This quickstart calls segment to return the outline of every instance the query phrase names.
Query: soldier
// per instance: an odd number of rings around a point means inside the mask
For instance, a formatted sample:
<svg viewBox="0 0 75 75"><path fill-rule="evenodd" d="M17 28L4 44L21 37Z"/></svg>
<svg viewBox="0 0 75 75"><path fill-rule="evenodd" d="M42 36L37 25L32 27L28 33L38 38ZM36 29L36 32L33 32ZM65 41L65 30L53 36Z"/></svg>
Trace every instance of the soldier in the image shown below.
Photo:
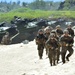
<svg viewBox="0 0 75 75"><path fill-rule="evenodd" d="M68 25L67 29L69 33L69 35L71 35L74 39L74 31L71 27L71 25Z"/></svg>
<svg viewBox="0 0 75 75"><path fill-rule="evenodd" d="M44 33L47 39L48 39L48 38L50 34L50 28L46 28L44 31Z"/></svg>
<svg viewBox="0 0 75 75"><path fill-rule="evenodd" d="M61 25L57 25L56 28L56 32L59 37L60 38L63 33L63 31L60 26Z"/></svg>
<svg viewBox="0 0 75 75"><path fill-rule="evenodd" d="M54 34L52 33L51 33L49 38L46 42L46 46L48 47L49 51L48 55L51 66L54 65L56 65L56 59L58 62L57 57L57 53L58 47L58 43L57 39L56 39Z"/></svg>
<svg viewBox="0 0 75 75"><path fill-rule="evenodd" d="M61 42L62 49L61 50L62 62L65 63L65 56L66 58L66 60L69 61L69 57L73 54L73 48L72 48L74 40L73 39L69 34L68 30L64 30L64 34L62 35L60 40ZM69 54L66 56L66 53L68 50Z"/></svg>
<svg viewBox="0 0 75 75"><path fill-rule="evenodd" d="M45 38L44 33L42 29L41 28L38 32L37 37L36 35L35 41L37 45L38 53L40 59L42 59L44 47L45 45Z"/></svg>
<svg viewBox="0 0 75 75"><path fill-rule="evenodd" d="M46 26L42 26L41 30L42 28L44 31L45 27Z"/></svg>
<svg viewBox="0 0 75 75"><path fill-rule="evenodd" d="M9 36L9 32L5 32L7 33L3 36L1 43L2 44L3 44L7 45L11 43L10 37Z"/></svg>
<svg viewBox="0 0 75 75"><path fill-rule="evenodd" d="M47 41L49 36L50 36L50 33L51 31L49 27L46 27L44 30L44 34L46 38L46 42ZM48 55L48 50L46 46L45 45L46 51L46 55Z"/></svg>
<svg viewBox="0 0 75 75"><path fill-rule="evenodd" d="M56 30L52 30L51 33L54 33L56 39L59 41L59 36L57 34Z"/></svg>
<svg viewBox="0 0 75 75"><path fill-rule="evenodd" d="M52 30L50 34L53 33L54 33L55 37L58 42L58 46L57 55L57 63L58 63L60 55L60 42L59 37L56 32L56 30Z"/></svg>

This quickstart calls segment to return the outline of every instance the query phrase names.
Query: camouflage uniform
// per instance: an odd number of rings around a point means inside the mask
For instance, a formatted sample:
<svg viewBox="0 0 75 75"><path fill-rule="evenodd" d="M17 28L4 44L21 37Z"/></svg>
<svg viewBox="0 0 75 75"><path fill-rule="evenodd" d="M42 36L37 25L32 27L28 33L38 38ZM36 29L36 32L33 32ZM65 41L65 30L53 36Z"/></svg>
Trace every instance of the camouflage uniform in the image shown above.
<svg viewBox="0 0 75 75"><path fill-rule="evenodd" d="M47 42L49 35L50 37L50 28L46 28L44 32L45 38L46 36L46 40ZM45 44L46 51L46 55L48 55L48 50Z"/></svg>
<svg viewBox="0 0 75 75"><path fill-rule="evenodd" d="M71 25L68 25L67 31L68 29L69 35L71 35L74 39L74 31L71 27Z"/></svg>
<svg viewBox="0 0 75 75"><path fill-rule="evenodd" d="M40 59L42 59L44 47L45 45L45 37L42 30L39 30L39 32L36 37L35 39L36 41L38 53ZM41 34L39 33L42 32Z"/></svg>
<svg viewBox="0 0 75 75"><path fill-rule="evenodd" d="M73 54L73 48L72 48L74 40L73 39L70 35L69 35L67 30L65 30L63 36L62 34L60 41L61 41L62 51L61 49L62 62L65 63L65 56L67 60L68 61L69 61L69 57ZM68 51L69 53L66 57L66 53Z"/></svg>
<svg viewBox="0 0 75 75"><path fill-rule="evenodd" d="M3 36L1 43L2 44L3 44L7 45L11 43L10 37L9 36L9 32L5 32L7 33Z"/></svg>
<svg viewBox="0 0 75 75"><path fill-rule="evenodd" d="M47 46L49 50L48 55L51 66L56 64L57 56L58 45L58 41L57 40L54 36L54 34L50 34L50 36L48 40L46 42L46 46Z"/></svg>
<svg viewBox="0 0 75 75"><path fill-rule="evenodd" d="M59 61L60 49L60 38L63 34L63 30L62 30L60 25L57 25L56 28L56 33L58 37L59 45L59 46L58 50L59 48L58 53L58 59Z"/></svg>
<svg viewBox="0 0 75 75"><path fill-rule="evenodd" d="M60 52L60 39L63 34L63 32L59 24L58 26L57 24L56 28L56 32L58 39L59 43L59 47L58 50L59 48L58 52L58 56L59 58ZM58 60L59 60L60 59L58 59Z"/></svg>
<svg viewBox="0 0 75 75"><path fill-rule="evenodd" d="M57 25L56 28L56 32L59 37L60 38L63 33L62 29L61 29L60 25Z"/></svg>
<svg viewBox="0 0 75 75"><path fill-rule="evenodd" d="M56 30L53 30L50 32L55 34L56 41L57 40L58 41L58 45L57 56L57 63L58 63L60 55L60 44L59 37L56 33Z"/></svg>

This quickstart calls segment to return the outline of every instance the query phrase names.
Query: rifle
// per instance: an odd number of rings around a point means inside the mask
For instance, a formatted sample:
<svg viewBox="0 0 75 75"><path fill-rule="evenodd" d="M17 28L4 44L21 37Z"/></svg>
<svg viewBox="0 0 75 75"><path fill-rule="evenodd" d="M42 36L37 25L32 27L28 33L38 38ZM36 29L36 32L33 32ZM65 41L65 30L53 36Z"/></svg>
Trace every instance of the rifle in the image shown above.
<svg viewBox="0 0 75 75"><path fill-rule="evenodd" d="M19 35L19 31L17 34L10 38L10 40L14 39L15 37Z"/></svg>

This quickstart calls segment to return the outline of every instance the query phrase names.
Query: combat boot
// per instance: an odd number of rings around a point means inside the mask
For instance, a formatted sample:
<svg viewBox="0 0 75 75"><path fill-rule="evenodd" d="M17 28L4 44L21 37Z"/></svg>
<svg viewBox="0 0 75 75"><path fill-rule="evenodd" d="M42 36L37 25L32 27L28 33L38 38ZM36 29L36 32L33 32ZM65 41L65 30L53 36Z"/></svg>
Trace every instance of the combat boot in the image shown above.
<svg viewBox="0 0 75 75"><path fill-rule="evenodd" d="M69 57L66 57L66 60L69 61Z"/></svg>

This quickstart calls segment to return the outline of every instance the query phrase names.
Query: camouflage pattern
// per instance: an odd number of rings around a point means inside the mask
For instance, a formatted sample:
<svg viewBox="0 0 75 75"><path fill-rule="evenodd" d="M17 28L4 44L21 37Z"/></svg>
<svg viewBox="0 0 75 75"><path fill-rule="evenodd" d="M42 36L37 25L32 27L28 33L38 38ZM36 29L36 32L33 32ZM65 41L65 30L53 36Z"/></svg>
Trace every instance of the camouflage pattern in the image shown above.
<svg viewBox="0 0 75 75"><path fill-rule="evenodd" d="M43 39L36 39L37 48L38 52L39 58L42 59L44 47L45 47L45 40Z"/></svg>
<svg viewBox="0 0 75 75"><path fill-rule="evenodd" d="M58 61L57 58L58 60L57 56L58 52L57 54L58 50L58 42L54 37L53 39L49 38L46 42L46 46L48 49L48 55L51 67L52 65L56 65L56 61Z"/></svg>
<svg viewBox="0 0 75 75"><path fill-rule="evenodd" d="M61 52L62 62L65 63L65 57L67 61L69 61L69 57L73 54L73 48L72 48L74 40L73 39L70 35L65 36L65 34L63 34L60 41L61 41L61 48L62 46ZM68 50L69 54L68 53L66 57L66 53Z"/></svg>
<svg viewBox="0 0 75 75"><path fill-rule="evenodd" d="M74 30L71 28L67 28L67 29L69 33L69 35L71 35L74 39Z"/></svg>
<svg viewBox="0 0 75 75"><path fill-rule="evenodd" d="M60 56L60 47L61 49L60 41L60 37L61 37L63 33L62 29L57 29L56 31L55 38L56 38L58 42L58 46L57 55L57 64L58 62L60 59L59 60Z"/></svg>
<svg viewBox="0 0 75 75"><path fill-rule="evenodd" d="M60 55L60 41L59 37L56 32L56 30L52 30L50 34L53 33L54 33L55 37L55 38L58 42L58 46L57 55L57 63L58 63Z"/></svg>
<svg viewBox="0 0 75 75"><path fill-rule="evenodd" d="M50 32L49 28L47 29L48 28L45 29L44 27L45 31L44 29L42 34L38 34L36 38L36 42L38 51L39 58L42 59L44 47L46 50L46 56L47 54L50 62L50 64L51 66L56 65L58 63L60 56L61 53L61 58L63 63L65 63L67 59L67 61L69 61L69 57L73 54L74 51L72 47L74 42L74 38L73 40L74 36L73 38L72 33L67 30L67 29L63 31L62 30L59 25L57 28L58 29L52 30ZM68 50L68 54L66 54L67 52ZM39 36L42 35L41 37Z"/></svg>
<svg viewBox="0 0 75 75"><path fill-rule="evenodd" d="M59 37L60 38L63 33L63 31L60 26L61 25L57 25L56 28L56 32Z"/></svg>
<svg viewBox="0 0 75 75"><path fill-rule="evenodd" d="M44 47L45 47L45 37L43 33L41 34L37 34L37 37L36 35L35 41L37 45L38 54L40 59L42 59Z"/></svg>
<svg viewBox="0 0 75 75"><path fill-rule="evenodd" d="M50 37L50 31L49 33L45 33L46 40L48 40L49 35ZM46 46L45 47L46 51L46 55L48 55L48 50Z"/></svg>
<svg viewBox="0 0 75 75"><path fill-rule="evenodd" d="M7 45L11 43L11 41L9 35L5 34L7 35L4 35L2 39L1 44Z"/></svg>
<svg viewBox="0 0 75 75"><path fill-rule="evenodd" d="M47 26L44 30L44 34L46 38L46 42L47 41L50 35L51 29L52 31L51 27ZM48 54L48 50L45 44L46 54L47 56Z"/></svg>

